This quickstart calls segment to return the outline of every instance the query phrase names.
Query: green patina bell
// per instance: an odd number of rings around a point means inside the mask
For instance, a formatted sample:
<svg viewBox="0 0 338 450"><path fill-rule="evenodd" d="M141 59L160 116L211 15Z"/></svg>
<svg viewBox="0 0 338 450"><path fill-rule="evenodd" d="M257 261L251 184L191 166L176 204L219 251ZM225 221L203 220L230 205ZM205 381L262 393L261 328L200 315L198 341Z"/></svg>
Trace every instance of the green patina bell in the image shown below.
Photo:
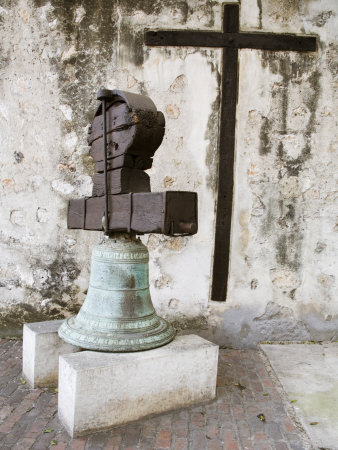
<svg viewBox="0 0 338 450"><path fill-rule="evenodd" d="M87 296L83 305L77 315L66 320L59 329L59 336L67 342L85 349L113 352L128 352L146 350L168 344L174 337L174 331L171 325L161 318L157 316L150 297L148 268L149 264L149 254L147 248L140 240L133 236L120 234L109 236L105 235L101 243L94 248L92 255L90 281Z"/></svg>

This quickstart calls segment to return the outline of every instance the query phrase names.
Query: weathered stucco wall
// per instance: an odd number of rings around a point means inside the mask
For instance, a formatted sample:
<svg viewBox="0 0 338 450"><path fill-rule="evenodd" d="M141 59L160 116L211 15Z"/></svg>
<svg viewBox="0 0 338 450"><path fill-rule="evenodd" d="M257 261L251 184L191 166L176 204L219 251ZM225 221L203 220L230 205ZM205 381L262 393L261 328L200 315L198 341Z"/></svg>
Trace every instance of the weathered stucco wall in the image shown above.
<svg viewBox="0 0 338 450"><path fill-rule="evenodd" d="M212 263L215 212L221 51L217 50L188 48L148 48L143 45L143 28L221 29L221 2L207 1L135 1L5 0L0 6L1 38L0 61L1 65L0 124L1 147L0 178L1 199L0 212L0 307L2 335L17 333L23 322L64 317L76 311L84 300L88 284L90 252L100 233L66 230L67 199L90 195L93 167L86 142L86 134L96 104L95 95L100 86L148 94L166 117L166 134L150 172L153 191L170 189L197 190L199 197L199 233L192 237L169 238L157 235L143 237L151 253L151 289L153 301L159 312L184 327L197 327L205 335L223 345L246 346L273 339L329 339L338 335L337 264L338 211L337 202L337 138L335 134L337 106L337 3L333 0L242 0L241 5L241 29L316 34L320 37L318 52L312 54L277 53L248 50L240 50L234 200L228 297L225 303L210 302L210 279Z"/></svg>

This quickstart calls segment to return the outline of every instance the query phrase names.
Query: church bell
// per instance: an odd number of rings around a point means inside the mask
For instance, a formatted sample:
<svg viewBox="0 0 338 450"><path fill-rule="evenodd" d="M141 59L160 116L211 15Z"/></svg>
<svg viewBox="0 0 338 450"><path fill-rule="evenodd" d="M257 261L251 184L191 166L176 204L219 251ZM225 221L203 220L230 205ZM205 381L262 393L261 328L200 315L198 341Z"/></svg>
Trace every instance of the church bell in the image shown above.
<svg viewBox="0 0 338 450"><path fill-rule="evenodd" d="M184 191L150 192L150 176L143 171L152 168L153 155L163 140L165 128L164 116L149 97L117 90L100 89L96 98L101 102L94 115L94 119L88 135L91 156L95 162L92 197L69 200L67 223L68 229L77 229L105 231L101 243L93 249L89 287L86 298L77 316L65 320L59 329L59 335L64 341L84 349L112 352L130 352L152 349L169 343L174 337L174 328L157 315L152 303L149 290L149 254L147 248L135 235L150 233L160 233L171 236L196 234L197 230L197 193Z"/></svg>
<svg viewBox="0 0 338 450"><path fill-rule="evenodd" d="M146 246L135 236L128 234L115 234L113 235L104 235L102 242L93 249L91 263L91 272L88 292L85 301L77 315L66 320L59 329L59 336L67 342L85 349L112 352L128 352L146 350L161 346L170 342L174 336L173 327L163 319L157 316L151 300L149 289L149 254Z"/></svg>

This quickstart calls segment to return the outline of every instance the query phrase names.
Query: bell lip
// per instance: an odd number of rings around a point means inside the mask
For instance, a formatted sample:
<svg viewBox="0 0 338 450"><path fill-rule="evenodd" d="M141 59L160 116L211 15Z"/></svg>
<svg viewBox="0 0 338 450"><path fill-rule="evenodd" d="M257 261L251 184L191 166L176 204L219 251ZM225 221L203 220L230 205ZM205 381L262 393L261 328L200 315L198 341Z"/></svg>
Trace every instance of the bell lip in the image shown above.
<svg viewBox="0 0 338 450"><path fill-rule="evenodd" d="M81 348L81 349L109 353L133 353L141 351L145 351L161 347L170 343L175 337L176 333L172 325L162 318L160 316L159 318L161 325L166 324L165 331L162 331L156 335L156 328L153 334L149 337L150 342L144 342L137 344L127 344L123 345L115 344L108 345L100 344L96 344L92 342L80 339L76 339L76 336L87 336L74 330L68 325L68 321L70 318L65 320L58 330L59 337L68 343ZM119 336L119 333L114 333L114 339L118 340L119 338L124 341L129 338L124 334ZM152 338L161 336L163 334L163 338L157 341L150 340ZM68 334L66 330L71 330L71 336ZM139 338L145 339L147 338L143 337L141 332ZM88 337L93 336L95 335L88 335Z"/></svg>
<svg viewBox="0 0 338 450"><path fill-rule="evenodd" d="M81 308L79 312L76 316L72 316L66 319L68 329L77 331L79 329L83 328L84 330L88 329L90 335L96 326L97 336L108 335L129 335L133 333L145 334L153 330L156 336L156 330L160 330L164 323L167 324L169 323L157 315L155 310L150 314L139 317L117 317L97 316L91 312L89 313ZM100 328L97 322L103 319L102 323L103 327ZM120 324L118 327L108 326L109 324L113 325ZM77 326L72 325L75 322ZM95 326L92 325L94 321ZM129 326L134 324L136 326Z"/></svg>

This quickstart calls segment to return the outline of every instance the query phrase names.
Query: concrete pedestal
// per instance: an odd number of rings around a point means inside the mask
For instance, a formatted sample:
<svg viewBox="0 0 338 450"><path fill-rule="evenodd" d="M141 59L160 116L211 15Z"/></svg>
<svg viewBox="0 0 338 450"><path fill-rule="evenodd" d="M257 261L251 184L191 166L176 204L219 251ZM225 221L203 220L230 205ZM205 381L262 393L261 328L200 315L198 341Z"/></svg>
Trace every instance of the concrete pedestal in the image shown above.
<svg viewBox="0 0 338 450"><path fill-rule="evenodd" d="M146 416L215 399L218 353L218 346L194 335L177 336L169 345L152 350L134 353L103 353L87 351L60 356L59 369L59 417L71 436L77 436L137 420Z"/></svg>
<svg viewBox="0 0 338 450"><path fill-rule="evenodd" d="M23 330L23 375L33 388L57 385L58 379L58 374L59 356L65 354L77 352L81 349L69 344L60 339L57 332L63 320L51 321L25 324Z"/></svg>

